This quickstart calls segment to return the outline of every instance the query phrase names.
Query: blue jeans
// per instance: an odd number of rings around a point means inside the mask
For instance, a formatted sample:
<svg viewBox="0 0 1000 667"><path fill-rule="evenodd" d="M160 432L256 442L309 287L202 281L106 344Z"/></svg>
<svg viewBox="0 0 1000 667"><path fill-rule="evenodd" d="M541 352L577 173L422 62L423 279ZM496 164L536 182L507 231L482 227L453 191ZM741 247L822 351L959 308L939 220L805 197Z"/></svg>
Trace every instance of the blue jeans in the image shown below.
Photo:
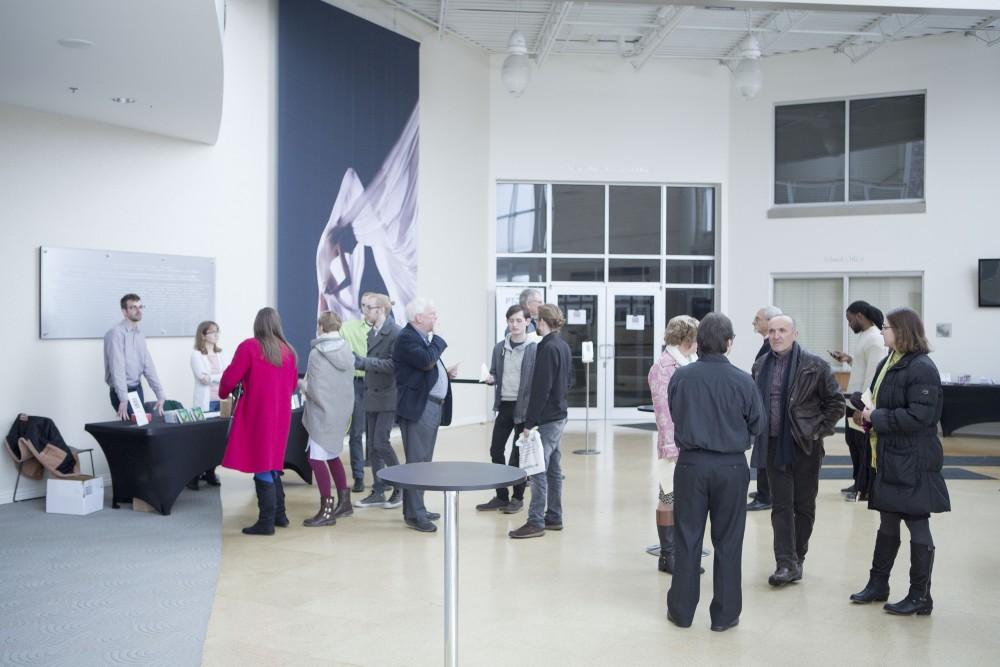
<svg viewBox="0 0 1000 667"><path fill-rule="evenodd" d="M531 492L527 524L541 529L546 523L562 525L562 509L561 505L562 483L560 441L567 419L539 425L538 430L542 440L546 471L529 477Z"/></svg>

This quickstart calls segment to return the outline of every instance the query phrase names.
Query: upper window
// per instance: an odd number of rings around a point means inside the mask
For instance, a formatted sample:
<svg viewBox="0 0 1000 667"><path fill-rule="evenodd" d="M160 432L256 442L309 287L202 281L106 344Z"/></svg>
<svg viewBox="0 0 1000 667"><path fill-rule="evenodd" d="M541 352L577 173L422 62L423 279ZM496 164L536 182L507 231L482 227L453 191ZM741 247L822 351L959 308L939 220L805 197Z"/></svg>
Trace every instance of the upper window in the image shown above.
<svg viewBox="0 0 1000 667"><path fill-rule="evenodd" d="M545 185L539 184L509 183L497 183L496 195L497 224L496 229L496 245L498 253L544 253L546 249L546 217L547 213Z"/></svg>
<svg viewBox="0 0 1000 667"><path fill-rule="evenodd" d="M924 166L925 94L863 98L804 104L779 105L775 109L775 142L774 205L807 204L832 204L895 200L922 200L924 196Z"/></svg>

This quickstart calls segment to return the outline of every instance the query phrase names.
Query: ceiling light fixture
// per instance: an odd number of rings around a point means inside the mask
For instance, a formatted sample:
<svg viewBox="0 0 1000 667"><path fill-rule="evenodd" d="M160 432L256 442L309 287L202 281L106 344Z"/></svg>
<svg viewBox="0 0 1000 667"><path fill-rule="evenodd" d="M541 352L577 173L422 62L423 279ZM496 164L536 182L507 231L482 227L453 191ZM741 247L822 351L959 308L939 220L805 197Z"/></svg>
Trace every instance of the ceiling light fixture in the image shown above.
<svg viewBox="0 0 1000 667"><path fill-rule="evenodd" d="M62 38L57 40L58 44L66 48L79 49L86 49L93 46L93 42L84 39L76 38Z"/></svg>
<svg viewBox="0 0 1000 667"><path fill-rule="evenodd" d="M121 104L132 104L136 102L135 98L125 97L112 97L110 101Z"/></svg>
<svg viewBox="0 0 1000 667"><path fill-rule="evenodd" d="M531 78L531 64L527 52L526 40L522 32L518 30L518 16L519 6L515 6L515 25L508 41L508 55L503 62L501 70L501 79L507 89L513 96L518 97L524 92Z"/></svg>
<svg viewBox="0 0 1000 667"><path fill-rule="evenodd" d="M760 62L762 54L759 42L752 32L750 12L747 11L747 36L740 45L739 61L733 70L734 84L739 93L747 100L755 98L759 93L762 87L762 72Z"/></svg>

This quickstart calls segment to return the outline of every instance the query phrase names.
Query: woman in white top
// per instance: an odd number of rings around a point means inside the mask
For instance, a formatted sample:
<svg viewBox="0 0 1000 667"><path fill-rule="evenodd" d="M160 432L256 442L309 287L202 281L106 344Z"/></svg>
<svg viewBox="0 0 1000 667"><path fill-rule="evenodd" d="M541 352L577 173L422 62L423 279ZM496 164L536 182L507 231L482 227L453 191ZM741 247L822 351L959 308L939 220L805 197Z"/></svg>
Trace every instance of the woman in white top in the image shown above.
<svg viewBox="0 0 1000 667"><path fill-rule="evenodd" d="M194 347L191 353L190 363L195 382L192 403L192 407L198 407L204 412L215 412L219 410L219 382L223 371L227 365L227 361L223 358L222 350L218 345L220 326L213 321L204 321L198 325L195 336ZM213 486L220 486L214 467L199 476ZM188 488L197 490L199 478L197 477L188 483Z"/></svg>

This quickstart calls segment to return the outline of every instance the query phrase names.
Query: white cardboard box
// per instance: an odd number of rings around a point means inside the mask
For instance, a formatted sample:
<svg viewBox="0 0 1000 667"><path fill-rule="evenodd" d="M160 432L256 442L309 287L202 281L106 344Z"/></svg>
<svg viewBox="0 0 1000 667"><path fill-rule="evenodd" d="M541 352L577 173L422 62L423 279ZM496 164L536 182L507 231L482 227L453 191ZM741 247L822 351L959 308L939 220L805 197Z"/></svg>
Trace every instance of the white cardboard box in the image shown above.
<svg viewBox="0 0 1000 667"><path fill-rule="evenodd" d="M87 515L103 509L104 497L104 481L102 477L94 477L81 475L74 479L47 479L46 512L77 515Z"/></svg>

